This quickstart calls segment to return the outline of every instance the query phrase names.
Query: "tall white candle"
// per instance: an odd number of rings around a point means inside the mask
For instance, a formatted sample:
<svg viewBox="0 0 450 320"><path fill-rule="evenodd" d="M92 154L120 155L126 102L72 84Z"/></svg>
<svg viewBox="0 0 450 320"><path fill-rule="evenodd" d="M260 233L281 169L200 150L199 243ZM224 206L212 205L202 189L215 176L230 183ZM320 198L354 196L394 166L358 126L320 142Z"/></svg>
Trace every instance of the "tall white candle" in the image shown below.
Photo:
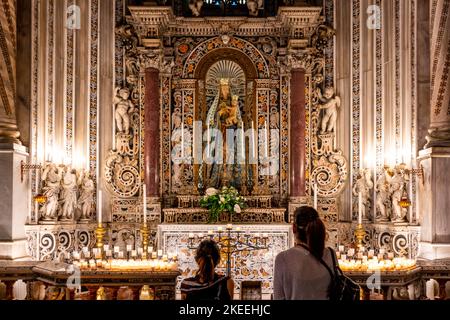
<svg viewBox="0 0 450 320"><path fill-rule="evenodd" d="M102 192L100 189L98 192L98 197L97 202L98 200L97 211L98 211L97 213L98 217L97 215L98 224L102 224Z"/></svg>
<svg viewBox="0 0 450 320"><path fill-rule="evenodd" d="M314 184L314 209L318 210L318 186L316 181Z"/></svg>
<svg viewBox="0 0 450 320"><path fill-rule="evenodd" d="M207 125L207 156L209 159L210 155L210 139L211 141L210 129L209 122Z"/></svg>
<svg viewBox="0 0 450 320"><path fill-rule="evenodd" d="M265 122L265 132L264 130L265 136L265 156L267 159L268 155L268 151L269 145L268 134L267 119Z"/></svg>
<svg viewBox="0 0 450 320"><path fill-rule="evenodd" d="M254 123L252 119L251 132L251 142L252 146L251 144L252 154L252 161L254 161L255 155L255 148L256 150L255 143L255 136Z"/></svg>
<svg viewBox="0 0 450 320"><path fill-rule="evenodd" d="M409 198L411 202L411 204L409 208L409 223L412 224L413 222L413 175L411 171L410 175L409 192Z"/></svg>
<svg viewBox="0 0 450 320"><path fill-rule="evenodd" d="M363 193L359 192L358 197L358 224L362 224L362 209L363 203L362 198L362 194Z"/></svg>
<svg viewBox="0 0 450 320"><path fill-rule="evenodd" d="M241 147L242 159L244 163L245 161L245 142L244 129L244 125L242 121L241 126L242 126L241 135Z"/></svg>
<svg viewBox="0 0 450 320"><path fill-rule="evenodd" d="M146 184L143 184L143 215L144 223L148 222L147 221L147 212L146 201L147 203L146 194Z"/></svg>

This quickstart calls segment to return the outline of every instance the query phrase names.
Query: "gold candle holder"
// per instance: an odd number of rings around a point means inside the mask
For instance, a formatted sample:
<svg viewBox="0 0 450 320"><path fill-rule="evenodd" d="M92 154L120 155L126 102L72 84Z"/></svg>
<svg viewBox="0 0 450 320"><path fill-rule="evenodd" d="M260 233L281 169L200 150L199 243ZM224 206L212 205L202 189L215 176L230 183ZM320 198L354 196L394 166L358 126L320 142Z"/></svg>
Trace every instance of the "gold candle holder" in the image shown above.
<svg viewBox="0 0 450 320"><path fill-rule="evenodd" d="M141 229L142 238L142 242L143 250L142 257L143 259L147 259L148 253L149 235L150 234L149 229L147 223L144 222L144 223Z"/></svg>
<svg viewBox="0 0 450 320"><path fill-rule="evenodd" d="M355 231L354 233L356 240L357 247L360 248L363 246L363 241L366 234L366 232L362 224L358 224L358 226Z"/></svg>
<svg viewBox="0 0 450 320"><path fill-rule="evenodd" d="M106 228L103 227L102 223L98 223L97 227L95 231L96 239L96 247L103 251L104 241L104 237L106 233Z"/></svg>

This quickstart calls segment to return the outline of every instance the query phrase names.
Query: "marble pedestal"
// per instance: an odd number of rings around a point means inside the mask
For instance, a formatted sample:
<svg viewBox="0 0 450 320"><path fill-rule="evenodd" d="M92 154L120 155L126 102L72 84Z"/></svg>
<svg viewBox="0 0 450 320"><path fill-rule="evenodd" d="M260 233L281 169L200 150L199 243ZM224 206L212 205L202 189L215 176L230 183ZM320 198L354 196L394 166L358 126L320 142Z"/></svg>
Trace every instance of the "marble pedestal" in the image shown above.
<svg viewBox="0 0 450 320"><path fill-rule="evenodd" d="M420 151L418 160L419 165L423 166L424 172L424 178L423 183L419 181L419 201L418 205L422 228L421 231L421 239L419 251L419 257L426 259L437 259L450 258L450 176L449 172L450 168L450 147L435 147Z"/></svg>
<svg viewBox="0 0 450 320"><path fill-rule="evenodd" d="M0 143L0 180L2 181L0 192L0 259L13 260L17 260L26 257L26 245L25 226L29 208L28 174L24 175L23 183L21 180L21 161L27 162L28 154L25 146L9 143Z"/></svg>

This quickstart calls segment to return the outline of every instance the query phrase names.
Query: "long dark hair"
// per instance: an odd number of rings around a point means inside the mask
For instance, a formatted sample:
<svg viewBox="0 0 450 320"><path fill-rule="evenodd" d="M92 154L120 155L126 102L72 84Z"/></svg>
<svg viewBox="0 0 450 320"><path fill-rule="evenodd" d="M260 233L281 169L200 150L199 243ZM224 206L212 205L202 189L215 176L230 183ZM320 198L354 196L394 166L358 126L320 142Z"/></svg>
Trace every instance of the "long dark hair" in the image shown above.
<svg viewBox="0 0 450 320"><path fill-rule="evenodd" d="M324 224L320 218L318 212L314 208L310 207L300 207L295 210L295 223L297 230L297 236L300 241L304 243L308 246L311 253L316 257L320 259L323 257L325 246L326 229Z"/></svg>
<svg viewBox="0 0 450 320"><path fill-rule="evenodd" d="M218 246L215 241L207 239L201 242L197 249L195 259L199 267L197 274L201 283L206 283L214 281L214 271L215 267L219 264L220 260L220 251Z"/></svg>

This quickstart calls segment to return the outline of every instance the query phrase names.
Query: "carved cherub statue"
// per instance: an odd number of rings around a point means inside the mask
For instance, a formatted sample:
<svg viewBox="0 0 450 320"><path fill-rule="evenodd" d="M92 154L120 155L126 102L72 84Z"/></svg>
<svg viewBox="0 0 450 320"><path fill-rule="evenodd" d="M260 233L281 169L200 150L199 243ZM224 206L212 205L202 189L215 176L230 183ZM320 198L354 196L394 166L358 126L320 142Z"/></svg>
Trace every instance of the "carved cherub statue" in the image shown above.
<svg viewBox="0 0 450 320"><path fill-rule="evenodd" d="M44 195L47 200L43 207L42 207L40 211L42 219L47 220L53 220L57 218L58 203L60 190L61 185L60 184L62 177L62 168L57 166L52 163L48 163L45 167L42 175L42 179L46 185L43 187Z"/></svg>
<svg viewBox="0 0 450 320"><path fill-rule="evenodd" d="M376 184L376 191L377 195L376 206L380 213L380 221L389 221L389 215L386 208L387 202L390 196L390 188L389 183L391 178L389 169L385 167L385 169L378 180Z"/></svg>
<svg viewBox="0 0 450 320"><path fill-rule="evenodd" d="M75 171L69 166L67 166L62 179L61 184L62 189L61 198L63 204L61 210L61 219L65 220L69 220L73 219L74 215L74 211L76 207L77 201L77 179Z"/></svg>
<svg viewBox="0 0 450 320"><path fill-rule="evenodd" d="M78 202L78 206L81 210L81 215L80 219L86 220L91 218L91 210L93 202L93 196L95 188L93 180L91 179L89 171L83 170L80 176L79 182L81 190L81 193Z"/></svg>
<svg viewBox="0 0 450 320"><path fill-rule="evenodd" d="M395 167L394 175L391 181L392 201L393 213L395 216L395 222L406 222L407 209L400 207L400 202L403 196L405 184L404 169L402 165L400 165Z"/></svg>
<svg viewBox="0 0 450 320"><path fill-rule="evenodd" d="M202 7L204 2L203 0L190 0L189 3L189 7L193 15L197 17L200 16Z"/></svg>
<svg viewBox="0 0 450 320"><path fill-rule="evenodd" d="M263 4L263 0L247 0L247 6L249 11L249 15L254 17L258 16L259 9L262 8Z"/></svg>
<svg viewBox="0 0 450 320"><path fill-rule="evenodd" d="M117 127L119 131L128 134L130 127L130 116L134 111L134 107L133 103L129 100L130 92L128 88L123 88L121 89L117 87L115 90L115 95L113 101L115 108L115 118Z"/></svg>
<svg viewBox="0 0 450 320"><path fill-rule="evenodd" d="M362 214L363 220L367 220L368 218L367 214L368 208L370 204L370 191L373 187L373 183L371 178L371 174L370 170L365 169L361 169L356 182L353 188L353 195L358 196L361 192L362 200Z"/></svg>
<svg viewBox="0 0 450 320"><path fill-rule="evenodd" d="M335 96L333 87L328 87L325 89L325 93L322 97L322 95L319 87L317 90L317 94L322 104L319 104L319 108L322 110L325 110L322 118L321 125L321 133L327 133L335 132L337 119L338 111L341 105L341 99L337 96Z"/></svg>

